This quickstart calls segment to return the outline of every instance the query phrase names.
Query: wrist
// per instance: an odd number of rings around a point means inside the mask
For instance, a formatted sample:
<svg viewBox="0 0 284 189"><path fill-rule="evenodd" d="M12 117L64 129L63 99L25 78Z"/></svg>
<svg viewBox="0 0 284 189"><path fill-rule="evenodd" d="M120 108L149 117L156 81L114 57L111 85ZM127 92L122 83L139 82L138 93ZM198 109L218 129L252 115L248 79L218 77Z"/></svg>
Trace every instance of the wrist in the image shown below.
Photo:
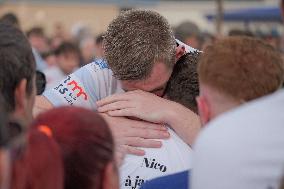
<svg viewBox="0 0 284 189"><path fill-rule="evenodd" d="M162 118L165 124L171 125L176 122L179 116L179 110L181 105L177 103L172 101L168 101L168 106L165 108L164 109L165 113L163 114L163 118Z"/></svg>

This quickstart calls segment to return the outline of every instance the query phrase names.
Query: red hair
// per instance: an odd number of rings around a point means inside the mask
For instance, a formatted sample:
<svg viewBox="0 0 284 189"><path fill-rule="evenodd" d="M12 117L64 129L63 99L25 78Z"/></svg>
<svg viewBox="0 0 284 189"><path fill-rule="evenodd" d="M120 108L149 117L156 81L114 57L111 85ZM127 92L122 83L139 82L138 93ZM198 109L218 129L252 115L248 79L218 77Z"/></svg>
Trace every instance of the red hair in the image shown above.
<svg viewBox="0 0 284 189"><path fill-rule="evenodd" d="M103 175L106 165L114 159L114 143L109 128L103 119L95 112L81 108L73 107L61 107L42 114L34 121L33 126L38 127L43 125L49 127L52 132L52 136L58 143L61 148L63 157L65 176L65 189L79 189L77 188L88 189L101 188L103 177Z"/></svg>
<svg viewBox="0 0 284 189"><path fill-rule="evenodd" d="M13 169L12 174L11 185L11 189L63 189L63 168L60 150L56 142L51 138L44 133L38 130L32 129L28 134L28 141L25 147L20 147L12 148Z"/></svg>

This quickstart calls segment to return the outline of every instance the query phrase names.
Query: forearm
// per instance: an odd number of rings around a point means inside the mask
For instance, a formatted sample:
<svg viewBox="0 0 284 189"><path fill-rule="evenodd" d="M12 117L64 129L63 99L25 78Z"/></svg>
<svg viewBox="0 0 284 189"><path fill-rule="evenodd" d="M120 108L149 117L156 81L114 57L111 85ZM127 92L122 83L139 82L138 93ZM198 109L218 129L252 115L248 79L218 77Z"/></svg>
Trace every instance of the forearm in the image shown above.
<svg viewBox="0 0 284 189"><path fill-rule="evenodd" d="M53 108L53 105L43 96L36 96L35 103L33 109L33 116L35 117L41 113L51 109Z"/></svg>
<svg viewBox="0 0 284 189"><path fill-rule="evenodd" d="M188 145L192 146L201 128L201 125L200 120L198 115L193 112L189 109L179 104L174 102L170 102L170 106L164 115L164 117L165 123L169 124L175 131Z"/></svg>

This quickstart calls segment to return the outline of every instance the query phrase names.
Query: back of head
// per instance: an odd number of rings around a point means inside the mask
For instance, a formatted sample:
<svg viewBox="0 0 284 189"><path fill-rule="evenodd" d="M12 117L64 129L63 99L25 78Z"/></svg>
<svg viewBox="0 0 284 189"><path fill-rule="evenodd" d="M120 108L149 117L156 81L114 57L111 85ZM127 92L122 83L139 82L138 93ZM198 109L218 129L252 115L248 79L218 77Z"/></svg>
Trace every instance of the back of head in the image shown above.
<svg viewBox="0 0 284 189"><path fill-rule="evenodd" d="M62 55L66 55L70 53L75 54L79 57L79 50L78 46L71 42L68 42L66 41L61 44L59 46L55 51L56 52L54 52L56 56Z"/></svg>
<svg viewBox="0 0 284 189"><path fill-rule="evenodd" d="M52 189L63 189L63 168L60 150L57 144L51 136L37 129L33 129L29 131L28 141L26 145L24 146L20 144L12 146L11 149L12 153L13 169L11 181L11 189Z"/></svg>
<svg viewBox="0 0 284 189"><path fill-rule="evenodd" d="M99 115L92 111L80 108L70 107L61 107L63 108L54 109L39 116L35 121L33 125L35 127L43 125L51 129L54 138L58 143L61 148L64 163L65 175L65 189L75 189L79 188L86 189L100 189L104 178L104 172L107 164L113 161L114 157L114 145L110 131L104 120Z"/></svg>
<svg viewBox="0 0 284 189"><path fill-rule="evenodd" d="M175 60L175 40L170 26L166 19L156 12L144 10L130 10L122 13L115 19L110 24L105 35L104 40L105 53L106 59L116 78L123 80L137 80L146 79L150 74L155 62L160 61L164 63L169 67L172 67Z"/></svg>
<svg viewBox="0 0 284 189"><path fill-rule="evenodd" d="M175 29L175 37L180 40L184 42L186 41L186 38L191 37L193 36L198 37L200 33L200 30L196 24L190 21L185 21L178 25Z"/></svg>
<svg viewBox="0 0 284 189"><path fill-rule="evenodd" d="M166 94L169 99L179 103L185 106L196 113L197 113L197 105L196 98L199 94L199 89L197 69L197 64L200 56L200 52L199 51L195 51L187 54L186 54L180 58L174 67L173 72L170 78L168 84L167 82Z"/></svg>
<svg viewBox="0 0 284 189"><path fill-rule="evenodd" d="M27 86L26 90L27 94L31 94L33 89L33 78L35 74L35 61L32 52L32 50L27 39L21 31L11 25L1 23L0 26L0 90L5 100L7 105L6 110L9 112L13 111L15 107L15 90L17 86L22 79L27 79Z"/></svg>
<svg viewBox="0 0 284 189"><path fill-rule="evenodd" d="M254 37L254 35L251 31L247 30L233 29L229 31L228 36L241 36Z"/></svg>
<svg viewBox="0 0 284 189"><path fill-rule="evenodd" d="M209 45L201 56L198 67L199 81L201 85L207 85L221 93L239 101L248 101L271 93L279 89L283 82L283 62L280 54L271 46L258 39L246 37L228 37L214 43L214 45Z"/></svg>
<svg viewBox="0 0 284 189"><path fill-rule="evenodd" d="M12 26L17 27L19 28L20 27L18 18L17 17L14 13L7 13L5 14L0 18L0 22L4 22L3 23L14 25Z"/></svg>
<svg viewBox="0 0 284 189"><path fill-rule="evenodd" d="M33 36L44 37L45 36L43 28L39 27L34 27L30 29L27 31L27 37L29 38Z"/></svg>

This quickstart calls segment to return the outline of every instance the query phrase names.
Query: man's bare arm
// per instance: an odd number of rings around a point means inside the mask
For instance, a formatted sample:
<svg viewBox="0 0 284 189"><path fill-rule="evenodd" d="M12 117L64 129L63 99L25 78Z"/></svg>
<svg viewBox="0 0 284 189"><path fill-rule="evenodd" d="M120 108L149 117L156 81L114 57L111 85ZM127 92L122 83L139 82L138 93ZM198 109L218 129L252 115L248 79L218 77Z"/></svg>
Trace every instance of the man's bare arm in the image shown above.
<svg viewBox="0 0 284 189"><path fill-rule="evenodd" d="M46 97L42 96L36 96L35 102L33 110L33 116L35 117L41 113L51 109L54 107L52 104Z"/></svg>
<svg viewBox="0 0 284 189"><path fill-rule="evenodd" d="M199 116L190 110L183 106L179 104L156 96L156 95L138 90L139 91L133 91L121 94L116 94L101 100L97 102L99 112L106 112L112 116L130 116L154 123L169 124L176 132L187 144L192 145L201 127Z"/></svg>

